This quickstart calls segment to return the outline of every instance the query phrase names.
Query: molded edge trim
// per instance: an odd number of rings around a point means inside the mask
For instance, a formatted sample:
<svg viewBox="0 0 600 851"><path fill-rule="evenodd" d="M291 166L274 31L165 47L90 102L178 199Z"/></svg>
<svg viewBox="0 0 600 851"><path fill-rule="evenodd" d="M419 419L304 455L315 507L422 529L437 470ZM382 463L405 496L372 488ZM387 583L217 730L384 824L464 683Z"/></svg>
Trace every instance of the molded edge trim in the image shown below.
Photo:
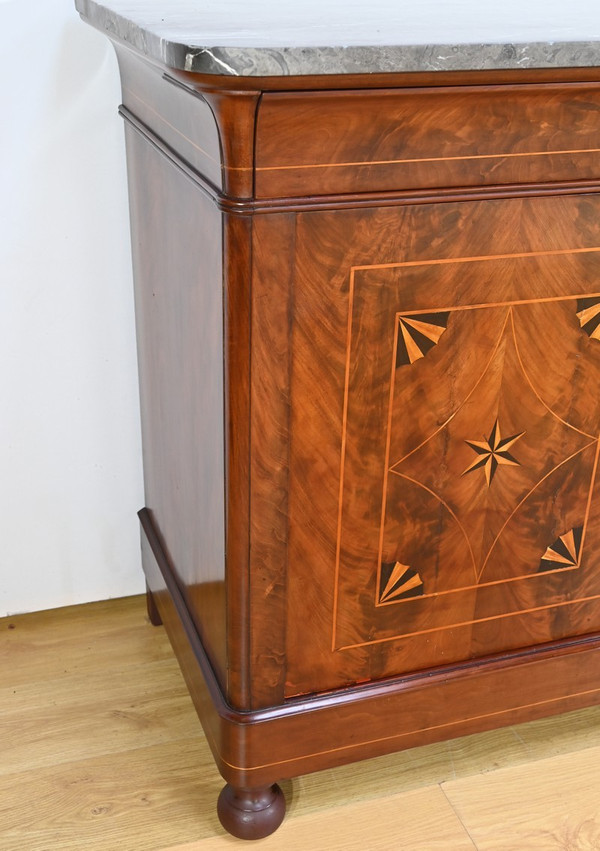
<svg viewBox="0 0 600 851"><path fill-rule="evenodd" d="M121 105L118 111L125 121L192 181L213 201L220 210L231 214L248 215L289 212L327 211L348 208L353 209L464 201L471 201L538 196L586 194L600 192L600 179L528 184L511 184L469 188L393 191L324 196L268 198L259 200L234 198L226 195L178 156L176 152L125 107Z"/></svg>

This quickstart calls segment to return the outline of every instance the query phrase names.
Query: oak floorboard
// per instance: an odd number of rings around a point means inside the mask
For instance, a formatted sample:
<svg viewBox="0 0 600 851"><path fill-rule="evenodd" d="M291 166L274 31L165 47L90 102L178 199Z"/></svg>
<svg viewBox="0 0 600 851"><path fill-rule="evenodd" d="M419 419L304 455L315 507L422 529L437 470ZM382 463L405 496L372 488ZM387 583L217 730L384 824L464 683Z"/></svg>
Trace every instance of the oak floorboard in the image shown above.
<svg viewBox="0 0 600 851"><path fill-rule="evenodd" d="M0 851L185 851L249 847L226 835L217 821L215 805L222 784L164 630L149 626L142 597L0 619ZM251 846L293 851L299 849L362 851L460 851L466 849L600 851L597 809L600 787L593 774L600 754L600 708L595 707L540 721L440 743L300 777L282 784L287 802L287 819L274 836Z"/></svg>
<svg viewBox="0 0 600 851"><path fill-rule="evenodd" d="M15 771L30 770L96 756L198 736L199 724L190 699L178 671L174 671L170 663L158 663L154 667L146 666L114 672L111 677L106 671L100 676L90 671L88 683L82 683L79 678L71 677L43 689L22 688L6 696L7 689L0 690L0 725L2 732L0 739L0 776Z"/></svg>
<svg viewBox="0 0 600 851"><path fill-rule="evenodd" d="M219 830L213 804L222 785L202 737L193 739L134 749L32 771L0 777L0 848L4 851L145 851L158 851L175 841L184 842L196 837L209 837Z"/></svg>
<svg viewBox="0 0 600 851"><path fill-rule="evenodd" d="M172 652L163 630L149 630L144 598L137 596L14 616L0 619L0 683L16 686L26 683L62 678L72 673L105 670L111 673L114 669L172 658Z"/></svg>
<svg viewBox="0 0 600 851"><path fill-rule="evenodd" d="M598 773L600 745L574 754L567 753L554 757L469 778L443 783L442 788L457 815L465 826L479 851L595 851L600 848L600 777Z"/></svg>

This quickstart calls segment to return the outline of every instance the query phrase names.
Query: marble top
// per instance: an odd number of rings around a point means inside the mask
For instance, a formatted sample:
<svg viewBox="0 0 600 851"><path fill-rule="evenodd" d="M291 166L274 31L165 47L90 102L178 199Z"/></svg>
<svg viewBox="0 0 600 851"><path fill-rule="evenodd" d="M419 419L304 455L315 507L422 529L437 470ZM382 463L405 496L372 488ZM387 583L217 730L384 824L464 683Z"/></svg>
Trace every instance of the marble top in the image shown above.
<svg viewBox="0 0 600 851"><path fill-rule="evenodd" d="M600 66L600 5L597 0L394 0L262 0L74 0L79 13L93 26L169 67L201 73L235 76L262 76L371 73Z"/></svg>

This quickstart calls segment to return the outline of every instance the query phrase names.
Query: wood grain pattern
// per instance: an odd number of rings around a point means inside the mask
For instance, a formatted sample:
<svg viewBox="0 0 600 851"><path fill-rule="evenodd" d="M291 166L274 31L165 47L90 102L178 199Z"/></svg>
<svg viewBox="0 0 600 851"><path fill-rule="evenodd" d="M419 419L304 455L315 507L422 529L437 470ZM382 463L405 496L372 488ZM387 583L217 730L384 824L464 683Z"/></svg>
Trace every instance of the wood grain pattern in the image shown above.
<svg viewBox="0 0 600 851"><path fill-rule="evenodd" d="M289 387L291 373L293 305L293 266L282 270L280 257L288 255L294 242L295 220L293 215L278 216L276 229L264 218L255 218L252 242L253 266L252 291L252 352L250 386L252 402L250 456L251 460L250 495L251 504L250 579L249 603L251 613L262 611L260 620L251 616L249 669L252 673L252 708L278 705L284 698L286 642L287 563L290 424Z"/></svg>
<svg viewBox="0 0 600 851"><path fill-rule="evenodd" d="M224 439L226 519L225 563L227 643L227 699L235 707L250 706L253 678L249 665L249 614L248 599L250 578L249 571L250 519L250 400L251 322L250 287L252 264L251 249L252 219L224 215L222 222L224 281L224 310L223 323L224 347Z"/></svg>
<svg viewBox="0 0 600 851"><path fill-rule="evenodd" d="M436 657L448 661L559 638L584 617L587 632L599 628L592 614L597 600L594 535L597 509L591 497L597 458L598 412L586 388L596 383L600 352L577 318L582 281L597 281L600 237L595 219L596 200L553 200L552 209L564 211L536 234L533 223L543 221L549 200L485 202L485 208L474 205L320 217L318 234L311 217L302 218L295 257L298 316L296 339L304 354L294 360L292 409L302 418L292 456L290 596L306 605L289 607L289 694L306 692L322 671L321 688L359 680L366 669L384 675L430 667ZM477 455L470 444L488 437L497 419L505 437L526 433L510 450L520 463L510 468L511 481L527 478L511 496L498 482L507 480L509 468L499 470L490 488L484 470L465 473ZM560 536L585 525L588 535L582 570L539 571L542 557ZM396 563L398 578L432 584L432 591L395 602L380 600ZM427 354L399 362L400 317L405 317ZM310 588L294 568L312 558L316 575ZM379 262L362 260L373 242L375 233ZM422 570L429 540L432 545L429 581ZM477 228L480 258L474 256L471 223ZM434 247L419 239L425 232L438 234ZM461 517L460 498L478 527ZM456 488L456 499L443 491L441 480ZM302 626L310 613L314 627L307 636ZM334 621L333 653L327 615L329 610ZM425 334L413 325L426 316ZM560 606L567 603L575 608L561 617ZM321 466L324 456L330 461L326 477ZM396 233L407 240L394 249ZM403 643L401 633L420 636ZM295 680L296 666L307 678ZM463 597L449 592L464 587ZM316 383L323 394L308 389Z"/></svg>
<svg viewBox="0 0 600 851"><path fill-rule="evenodd" d="M469 832L477 848L483 851L505 851L510 848L529 849L573 849L577 851L593 851L600 846L600 814L598 810L598 795L600 788L596 768L600 750L596 746L583 753L574 761L565 756L558 756L540 763L503 769L474 781L465 779L445 784L444 790L451 804L463 823L469 825ZM566 787L570 792L566 798L561 791Z"/></svg>
<svg viewBox="0 0 600 851"><path fill-rule="evenodd" d="M129 183L135 278L146 506L150 509L190 605L215 669L225 685L227 668L224 582L225 536L223 385L223 308L220 215L189 179L160 154L128 125L127 142L131 164ZM163 216L182 217L182 226L168 234L163 230Z"/></svg>
<svg viewBox="0 0 600 851"><path fill-rule="evenodd" d="M544 86L426 89L293 94L270 93L263 96L258 115L256 150L256 192L258 197L285 195L297 196L348 192L551 181L597 177L600 89L593 84L576 88Z"/></svg>

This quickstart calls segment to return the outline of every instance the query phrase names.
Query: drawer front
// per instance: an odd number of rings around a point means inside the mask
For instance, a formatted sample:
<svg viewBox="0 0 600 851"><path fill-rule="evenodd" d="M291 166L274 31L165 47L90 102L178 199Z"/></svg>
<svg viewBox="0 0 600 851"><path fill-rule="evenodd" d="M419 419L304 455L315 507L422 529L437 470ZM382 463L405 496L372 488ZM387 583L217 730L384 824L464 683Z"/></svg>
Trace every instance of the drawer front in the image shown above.
<svg viewBox="0 0 600 851"><path fill-rule="evenodd" d="M256 146L256 197L305 196L361 192L466 187L590 179L597 178L600 149L600 85L543 85L530 86L460 87L333 93L265 94L259 107Z"/></svg>

